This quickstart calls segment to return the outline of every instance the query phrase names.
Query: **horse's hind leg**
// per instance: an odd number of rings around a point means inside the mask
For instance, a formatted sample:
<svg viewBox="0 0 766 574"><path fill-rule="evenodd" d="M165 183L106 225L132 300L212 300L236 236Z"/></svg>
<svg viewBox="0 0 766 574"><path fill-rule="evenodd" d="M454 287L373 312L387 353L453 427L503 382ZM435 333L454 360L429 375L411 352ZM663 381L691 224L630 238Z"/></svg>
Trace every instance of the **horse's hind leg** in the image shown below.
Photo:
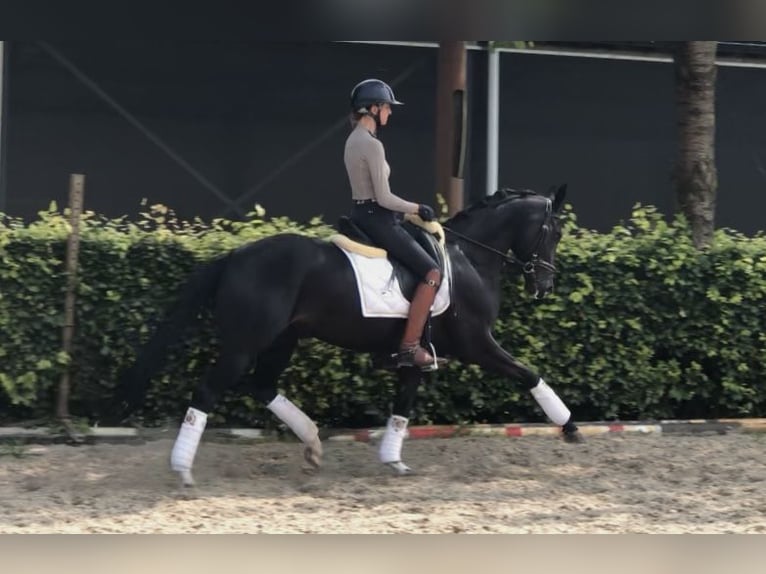
<svg viewBox="0 0 766 574"><path fill-rule="evenodd" d="M254 372L248 379L248 385L249 391L253 397L265 404L268 409L290 428L305 445L304 454L305 459L313 468L317 469L321 466L322 448L316 424L296 405L285 396L277 392L277 382L281 374L288 365L297 343L297 336L289 329L278 337L272 345L258 355Z"/></svg>
<svg viewBox="0 0 766 574"><path fill-rule="evenodd" d="M386 428L378 450L380 461L388 466L398 475L406 475L411 473L412 469L401 460L401 453L404 439L407 433L407 428L414 404L418 388L424 376L418 367L403 367L398 369L398 385L396 398L393 407L393 411L388 420Z"/></svg>
<svg viewBox="0 0 766 574"><path fill-rule="evenodd" d="M243 376L252 364L254 354L245 341L239 340L227 345L222 345L222 350L216 363L209 369L205 379L194 391L190 406L187 411L171 453L171 468L179 473L183 486L192 486L194 482L192 474L192 467L199 443L207 422L207 414L212 410L221 394Z"/></svg>

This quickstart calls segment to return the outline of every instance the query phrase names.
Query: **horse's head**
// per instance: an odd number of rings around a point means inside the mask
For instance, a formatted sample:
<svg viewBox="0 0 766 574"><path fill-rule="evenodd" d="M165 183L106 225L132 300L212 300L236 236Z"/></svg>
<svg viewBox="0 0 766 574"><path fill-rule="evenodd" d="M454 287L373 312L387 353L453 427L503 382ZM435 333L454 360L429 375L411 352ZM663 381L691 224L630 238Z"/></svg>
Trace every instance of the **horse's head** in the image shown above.
<svg viewBox="0 0 766 574"><path fill-rule="evenodd" d="M513 221L515 232L512 238L511 250L521 265L524 277L526 291L537 299L545 297L553 291L554 285L556 250L562 235L560 221L557 217L563 205L566 193L566 184L558 188L552 187L546 195L529 195L513 207L519 210Z"/></svg>
<svg viewBox="0 0 766 574"><path fill-rule="evenodd" d="M554 284L556 250L561 237L561 225L558 216L562 208L566 193L566 184L557 188L553 187L545 194L538 194L529 190L500 190L463 210L444 223L444 229L463 244L474 267L494 266L501 261L512 264L523 272L526 290L536 298L541 298L552 292Z"/></svg>

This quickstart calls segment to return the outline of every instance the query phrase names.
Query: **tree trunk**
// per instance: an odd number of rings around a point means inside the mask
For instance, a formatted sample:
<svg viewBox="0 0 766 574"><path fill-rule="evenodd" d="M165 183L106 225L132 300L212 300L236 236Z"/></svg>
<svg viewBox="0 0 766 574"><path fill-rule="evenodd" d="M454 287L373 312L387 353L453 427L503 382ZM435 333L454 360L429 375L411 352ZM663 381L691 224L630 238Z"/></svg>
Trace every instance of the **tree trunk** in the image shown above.
<svg viewBox="0 0 766 574"><path fill-rule="evenodd" d="M715 61L717 42L712 41L679 42L674 55L675 83L679 136L679 150L673 176L679 207L688 220L691 226L694 245L698 248L709 246L713 238L717 182L714 150L715 128L715 89L717 72Z"/></svg>

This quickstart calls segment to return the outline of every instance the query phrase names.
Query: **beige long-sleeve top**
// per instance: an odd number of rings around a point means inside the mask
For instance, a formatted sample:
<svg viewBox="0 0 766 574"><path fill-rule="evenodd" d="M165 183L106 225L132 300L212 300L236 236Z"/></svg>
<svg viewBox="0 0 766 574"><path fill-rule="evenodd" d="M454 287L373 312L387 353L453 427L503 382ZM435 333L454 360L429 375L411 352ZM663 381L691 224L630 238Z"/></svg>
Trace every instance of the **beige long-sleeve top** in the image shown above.
<svg viewBox="0 0 766 574"><path fill-rule="evenodd" d="M404 200L391 192L389 183L390 167L386 160L384 147L382 143L361 124L357 124L347 139L344 152L344 159L354 200L364 200L373 199L380 205L390 210L405 213L416 213L418 209L418 204Z"/></svg>

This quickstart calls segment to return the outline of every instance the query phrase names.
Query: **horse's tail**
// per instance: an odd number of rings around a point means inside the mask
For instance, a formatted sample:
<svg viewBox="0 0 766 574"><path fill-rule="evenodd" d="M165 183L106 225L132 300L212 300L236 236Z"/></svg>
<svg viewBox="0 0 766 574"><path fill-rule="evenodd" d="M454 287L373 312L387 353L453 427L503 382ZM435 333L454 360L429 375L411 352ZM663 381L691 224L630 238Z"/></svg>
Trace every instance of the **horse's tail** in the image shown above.
<svg viewBox="0 0 766 574"><path fill-rule="evenodd" d="M228 254L215 259L196 270L183 287L176 302L150 339L139 351L136 361L121 377L117 390L117 398L121 414L125 417L143 402L152 376L162 367L167 356L168 349L180 340L187 328L196 317L199 310L210 306L215 296L221 278L228 262Z"/></svg>

